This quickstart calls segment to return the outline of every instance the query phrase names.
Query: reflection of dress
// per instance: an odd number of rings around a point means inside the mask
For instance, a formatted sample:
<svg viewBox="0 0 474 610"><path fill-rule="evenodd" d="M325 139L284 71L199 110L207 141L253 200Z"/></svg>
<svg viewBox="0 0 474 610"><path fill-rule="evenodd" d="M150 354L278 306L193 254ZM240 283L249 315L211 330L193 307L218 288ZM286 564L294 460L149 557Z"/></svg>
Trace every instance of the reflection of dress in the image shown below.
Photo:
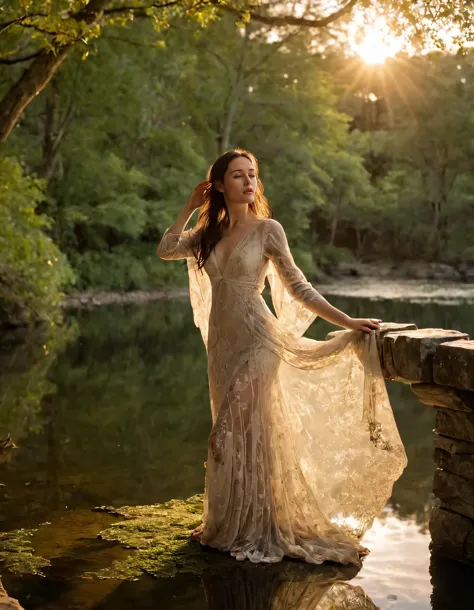
<svg viewBox="0 0 474 610"><path fill-rule="evenodd" d="M294 263L282 225L273 219L263 219L234 247L225 269L219 270L213 249L202 274L192 253L200 232L194 228L177 235L166 231L158 247L158 255L165 259L187 258L191 300L195 323L200 328L207 351L210 398L217 453L208 455L201 543L256 562L276 562L285 555L316 564L328 560L344 563L360 563L359 555L365 551L358 541L389 498L393 484L406 464L406 457L392 413L380 367L374 332L347 331L328 341L317 341L301 336L316 317L314 310L321 297ZM269 280L276 318L262 297L265 277Z"/></svg>
<svg viewBox="0 0 474 610"><path fill-rule="evenodd" d="M379 610L373 603L360 586L354 586L344 581L349 576L342 572L338 574L336 569L318 571L320 567L312 566L313 572L299 573L294 569L298 562L285 562L289 570L268 570L276 566L268 566L257 568L253 566L248 570L241 569L242 564L238 564L235 568L223 574L203 573L202 578L207 602L208 610Z"/></svg>

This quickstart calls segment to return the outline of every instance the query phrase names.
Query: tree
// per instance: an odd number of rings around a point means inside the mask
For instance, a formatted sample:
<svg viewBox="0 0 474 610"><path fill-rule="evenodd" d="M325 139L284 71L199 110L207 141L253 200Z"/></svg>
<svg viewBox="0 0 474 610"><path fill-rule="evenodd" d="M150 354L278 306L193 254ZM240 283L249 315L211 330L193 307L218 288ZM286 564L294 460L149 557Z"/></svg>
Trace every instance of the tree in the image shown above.
<svg viewBox="0 0 474 610"><path fill-rule="evenodd" d="M368 187L368 175L362 168L360 155L347 150L347 126L350 118L335 111L337 99L319 53L312 49L312 33L302 29L274 42L267 38L268 28L251 22L237 29L230 15L204 29L180 19L166 36L165 46L154 46L154 32L145 21L136 25L132 35L120 28L110 28L97 43L98 52L83 63L77 53L54 79L54 121L51 129L52 103L48 95L35 100L5 145L10 155L21 157L29 173L46 167L50 147L42 145L45 140L57 140L54 125L63 125L48 183L48 197L39 208L55 221L50 234L69 259L78 275L77 288L147 289L186 280L181 265L157 265L154 245L176 216L193 187L204 175L210 160L220 153L225 132L228 146L244 146L255 152L261 163L262 177L276 215L284 223L298 259L308 273L315 274L317 261L308 245L310 211L319 206L330 211L334 192L338 185L331 175L337 164L345 161L355 168L344 175L344 189L355 197ZM237 93L233 85L241 72L241 87Z"/></svg>
<svg viewBox="0 0 474 610"><path fill-rule="evenodd" d="M404 200L404 205L410 207L410 214L420 220L409 231L415 230L424 241L422 252L432 258L446 258L445 248L457 223L456 217L464 217L467 223L469 218L469 208L462 213L459 207L461 198L466 191L473 166L474 106L472 99L472 89L474 81L474 56L469 52L464 58L437 54L416 58L392 65L387 82L392 84L390 89L386 91L387 101L394 118L394 129L386 136L385 151L390 150L393 161L393 170L388 180L396 183L399 200ZM458 188L462 180L463 189ZM452 213L453 205L458 209Z"/></svg>
<svg viewBox="0 0 474 610"><path fill-rule="evenodd" d="M357 149L362 156L374 187L374 208L369 216L364 212L360 217L366 223L364 255L396 258L438 260L457 263L473 259L472 198L473 189L472 172L474 148L472 88L474 80L474 54L466 48L463 54L451 54L443 50L411 57L401 53L380 66L366 66L356 58L345 59L335 55L329 57L326 68L345 91L339 107L354 118L350 126L359 141ZM337 244L345 244L341 238Z"/></svg>
<svg viewBox="0 0 474 610"><path fill-rule="evenodd" d="M35 207L44 197L44 184L23 175L22 168L15 162L9 159L2 159L0 165L0 324L20 325L46 321L52 323L60 321L61 315L58 305L62 296L61 287L72 281L74 276L70 267L64 256L44 231L51 226L51 220L44 216L35 214Z"/></svg>
<svg viewBox="0 0 474 610"><path fill-rule="evenodd" d="M204 25L214 20L223 12L229 12L241 21L254 20L272 27L303 27L321 29L343 20L358 5L362 10L373 5L384 11L397 28L410 27L414 37L420 40L425 32L436 40L437 32L432 23L452 22L468 35L472 28L472 9L454 0L420 0L416 2L399 2L391 0L345 0L335 12L325 15L325 3L321 0L309 0L302 16L300 5L296 3L284 8L280 2L271 1L263 5L243 0L159 0L153 3L142 0L89 0L85 3L77 0L63 0L53 3L42 0L29 0L19 3L14 0L8 0L3 7L3 20L0 24L0 56L4 64L14 66L26 62L30 65L20 74L16 74L0 102L0 140L6 139L26 107L43 90L74 48L83 47L85 57L88 49L109 25L128 25L135 18L150 18L158 31L168 28L177 17L186 17Z"/></svg>

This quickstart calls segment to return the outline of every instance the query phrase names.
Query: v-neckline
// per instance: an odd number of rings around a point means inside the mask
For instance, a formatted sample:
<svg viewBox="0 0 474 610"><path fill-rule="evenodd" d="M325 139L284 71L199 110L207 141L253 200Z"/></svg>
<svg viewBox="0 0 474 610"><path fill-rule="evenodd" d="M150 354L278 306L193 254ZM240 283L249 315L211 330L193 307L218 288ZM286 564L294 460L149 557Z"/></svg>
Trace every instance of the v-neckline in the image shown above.
<svg viewBox="0 0 474 610"><path fill-rule="evenodd" d="M216 267L221 277L223 277L232 257L234 253L241 244L256 230L258 226L264 222L264 219L259 222L239 241L237 243L232 250L228 258L223 271L220 270L216 254L216 245L212 250Z"/></svg>

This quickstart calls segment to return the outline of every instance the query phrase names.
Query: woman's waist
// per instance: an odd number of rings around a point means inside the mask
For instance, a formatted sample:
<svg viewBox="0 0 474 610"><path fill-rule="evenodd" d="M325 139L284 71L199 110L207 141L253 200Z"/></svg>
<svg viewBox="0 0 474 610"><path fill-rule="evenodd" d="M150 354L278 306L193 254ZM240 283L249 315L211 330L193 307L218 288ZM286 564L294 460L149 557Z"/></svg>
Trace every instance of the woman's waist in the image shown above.
<svg viewBox="0 0 474 610"><path fill-rule="evenodd" d="M220 277L221 278L216 278L211 281L213 290L217 290L223 288L227 288L231 290L239 290L246 289L257 292L261 294L264 288L264 281L258 282L259 281L248 280L236 278Z"/></svg>

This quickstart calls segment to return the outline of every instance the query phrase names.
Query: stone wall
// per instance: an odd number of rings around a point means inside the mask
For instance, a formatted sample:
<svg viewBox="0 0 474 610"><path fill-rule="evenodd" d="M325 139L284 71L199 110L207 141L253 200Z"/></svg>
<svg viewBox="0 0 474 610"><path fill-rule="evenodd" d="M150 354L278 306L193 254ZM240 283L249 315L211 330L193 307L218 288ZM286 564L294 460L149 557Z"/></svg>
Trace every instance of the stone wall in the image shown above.
<svg viewBox="0 0 474 610"><path fill-rule="evenodd" d="M434 443L434 460L436 465L433 490L440 503L432 511L430 523L433 550L474 565L474 343L467 334L458 331L439 329L418 329L413 325L385 324L379 333L378 344L384 376L410 385L411 389L421 402L436 409L436 423Z"/></svg>

